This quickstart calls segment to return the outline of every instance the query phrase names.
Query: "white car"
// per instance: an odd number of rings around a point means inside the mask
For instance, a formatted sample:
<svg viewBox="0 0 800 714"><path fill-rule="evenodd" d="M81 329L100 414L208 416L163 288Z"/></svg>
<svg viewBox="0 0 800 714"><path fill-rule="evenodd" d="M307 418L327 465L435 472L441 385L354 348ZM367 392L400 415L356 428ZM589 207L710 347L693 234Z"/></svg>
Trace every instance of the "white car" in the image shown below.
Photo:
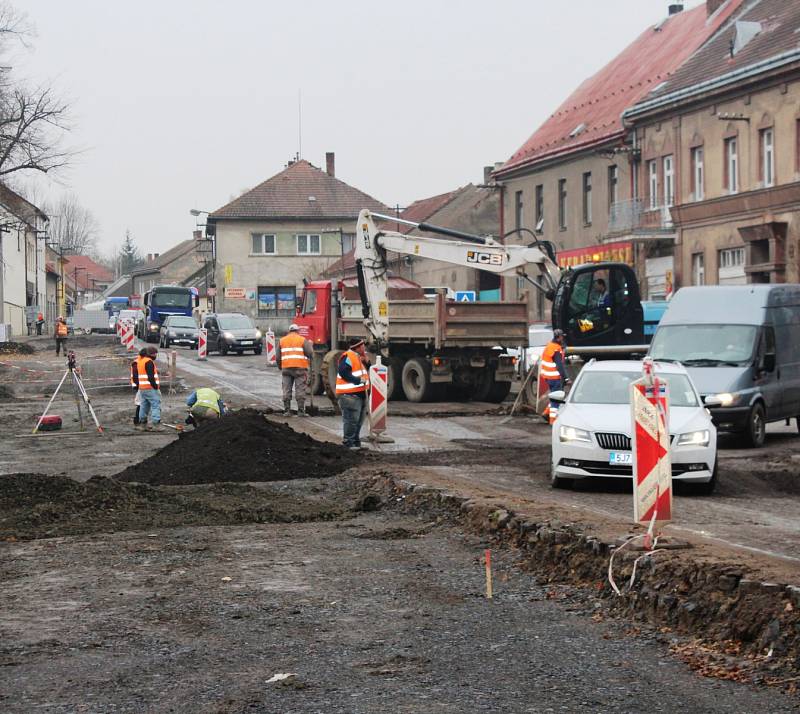
<svg viewBox="0 0 800 714"><path fill-rule="evenodd" d="M570 487L575 479L594 477L632 477L631 435L632 423L630 400L630 383L642 377L642 361L590 361L579 374L568 397L558 392L552 396L563 398L552 432L552 458L551 485L556 488ZM667 381L670 401L668 424L670 433L673 482L686 483L694 493L705 495L713 493L717 478L717 431L686 370L680 364L655 362L655 374Z"/></svg>

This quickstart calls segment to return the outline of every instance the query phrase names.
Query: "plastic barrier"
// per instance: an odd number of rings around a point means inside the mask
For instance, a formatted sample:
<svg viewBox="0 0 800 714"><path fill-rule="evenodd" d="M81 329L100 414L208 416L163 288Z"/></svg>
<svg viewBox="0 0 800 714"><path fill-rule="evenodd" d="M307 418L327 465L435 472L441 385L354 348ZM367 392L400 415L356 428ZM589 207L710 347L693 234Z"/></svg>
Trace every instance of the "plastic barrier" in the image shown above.
<svg viewBox="0 0 800 714"><path fill-rule="evenodd" d="M267 365L276 365L276 348L275 335L271 328L267 330L265 337L265 343L267 358Z"/></svg>
<svg viewBox="0 0 800 714"><path fill-rule="evenodd" d="M134 336L134 332L133 323L127 322L124 327L123 333L122 342L128 352L131 352L135 350Z"/></svg>
<svg viewBox="0 0 800 714"><path fill-rule="evenodd" d="M200 328L198 332L197 359L204 361L207 359L207 328Z"/></svg>

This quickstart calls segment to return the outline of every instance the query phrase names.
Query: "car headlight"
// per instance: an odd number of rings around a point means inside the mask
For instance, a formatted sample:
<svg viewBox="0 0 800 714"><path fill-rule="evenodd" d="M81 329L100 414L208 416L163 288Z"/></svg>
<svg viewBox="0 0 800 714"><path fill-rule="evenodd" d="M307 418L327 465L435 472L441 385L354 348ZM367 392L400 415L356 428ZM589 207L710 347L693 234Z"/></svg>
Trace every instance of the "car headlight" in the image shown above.
<svg viewBox="0 0 800 714"><path fill-rule="evenodd" d="M151 323L149 327L150 330L153 331L157 331L160 329L159 325L155 323Z"/></svg>
<svg viewBox="0 0 800 714"><path fill-rule="evenodd" d="M732 406L740 401L742 395L737 392L732 393L723 393L707 395L706 400L714 398L720 401L720 405L724 407Z"/></svg>
<svg viewBox="0 0 800 714"><path fill-rule="evenodd" d="M559 431L559 438L560 442L572 442L576 441L587 442L591 443L591 438L588 431L568 426L560 426Z"/></svg>
<svg viewBox="0 0 800 714"><path fill-rule="evenodd" d="M224 332L223 335L224 338L229 341L233 341L235 338L232 332Z"/></svg>
<svg viewBox="0 0 800 714"><path fill-rule="evenodd" d="M686 433L679 435L677 442L677 446L681 446L685 445L690 446L706 446L709 444L710 436L710 431L706 429Z"/></svg>
<svg viewBox="0 0 800 714"><path fill-rule="evenodd" d="M256 330L255 334L255 338L257 339L261 339L262 337L262 333L260 330Z"/></svg>

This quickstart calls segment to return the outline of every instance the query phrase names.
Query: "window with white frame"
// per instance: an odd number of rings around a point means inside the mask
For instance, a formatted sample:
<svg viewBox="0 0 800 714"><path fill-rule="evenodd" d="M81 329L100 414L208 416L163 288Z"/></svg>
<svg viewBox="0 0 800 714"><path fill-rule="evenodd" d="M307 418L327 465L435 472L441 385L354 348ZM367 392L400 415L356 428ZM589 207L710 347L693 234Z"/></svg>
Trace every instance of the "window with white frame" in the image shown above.
<svg viewBox="0 0 800 714"><path fill-rule="evenodd" d="M744 247L721 249L718 254L718 284L723 285L746 284L745 262L746 256Z"/></svg>
<svg viewBox="0 0 800 714"><path fill-rule="evenodd" d="M705 285L705 278L704 253L697 253L692 255L692 285Z"/></svg>
<svg viewBox="0 0 800 714"><path fill-rule="evenodd" d="M738 178L738 143L736 138L730 138L725 140L725 186L730 194L737 193L739 189Z"/></svg>
<svg viewBox="0 0 800 714"><path fill-rule="evenodd" d="M251 251L252 255L275 254L275 235L271 234L252 234L251 237L252 242Z"/></svg>
<svg viewBox="0 0 800 714"><path fill-rule="evenodd" d="M691 151L692 165L692 193L695 201L700 201L704 199L704 151L703 147L696 147Z"/></svg>
<svg viewBox="0 0 800 714"><path fill-rule="evenodd" d="M296 236L297 242L297 255L319 255L321 251L320 248L320 234L299 234Z"/></svg>
<svg viewBox="0 0 800 714"><path fill-rule="evenodd" d="M731 268L743 266L745 262L745 250L743 246L738 248L726 249L721 250L719 256L720 254L719 268Z"/></svg>
<svg viewBox="0 0 800 714"><path fill-rule="evenodd" d="M664 206L669 207L673 205L674 201L674 161L672 155L663 156L663 174L664 196Z"/></svg>
<svg viewBox="0 0 800 714"><path fill-rule="evenodd" d="M761 167L763 186L770 187L774 185L775 181L774 144L774 133L773 129L766 129L761 132Z"/></svg>
<svg viewBox="0 0 800 714"><path fill-rule="evenodd" d="M654 209L658 207L658 168L656 160L647 161L649 192L648 194L649 208Z"/></svg>

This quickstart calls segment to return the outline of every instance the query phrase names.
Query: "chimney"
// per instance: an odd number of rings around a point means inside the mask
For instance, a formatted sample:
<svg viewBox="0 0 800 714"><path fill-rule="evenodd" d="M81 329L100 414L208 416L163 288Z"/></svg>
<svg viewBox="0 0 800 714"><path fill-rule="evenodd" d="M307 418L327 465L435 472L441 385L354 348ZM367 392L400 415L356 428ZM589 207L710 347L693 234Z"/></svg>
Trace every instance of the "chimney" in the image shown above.
<svg viewBox="0 0 800 714"><path fill-rule="evenodd" d="M326 171L329 176L335 177L335 152L326 152Z"/></svg>
<svg viewBox="0 0 800 714"><path fill-rule="evenodd" d="M683 11L684 7L682 3L673 3L668 6L668 15L671 16L678 14Z"/></svg>
<svg viewBox="0 0 800 714"><path fill-rule="evenodd" d="M202 231L200 230L196 230L194 231L193 232L193 239L198 241L202 239Z"/></svg>
<svg viewBox="0 0 800 714"><path fill-rule="evenodd" d="M483 167L483 184L486 185L490 184L492 181L492 173L494 169L494 166L491 165Z"/></svg>
<svg viewBox="0 0 800 714"><path fill-rule="evenodd" d="M153 255L151 254L147 254L146 257L146 262L148 263L152 263L153 261Z"/></svg>
<svg viewBox="0 0 800 714"><path fill-rule="evenodd" d="M707 14L709 17L715 13L721 6L727 2L727 0L706 0Z"/></svg>
<svg viewBox="0 0 800 714"><path fill-rule="evenodd" d="M155 262L158 258L160 255L160 253L154 253L153 256L153 261Z"/></svg>

